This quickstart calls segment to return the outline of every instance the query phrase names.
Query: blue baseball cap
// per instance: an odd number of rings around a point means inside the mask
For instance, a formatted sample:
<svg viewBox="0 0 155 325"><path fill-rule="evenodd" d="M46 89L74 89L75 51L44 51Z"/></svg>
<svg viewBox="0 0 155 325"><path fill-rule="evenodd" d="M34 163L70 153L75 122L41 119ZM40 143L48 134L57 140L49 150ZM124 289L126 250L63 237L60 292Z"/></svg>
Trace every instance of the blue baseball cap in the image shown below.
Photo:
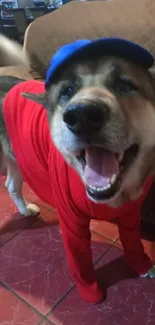
<svg viewBox="0 0 155 325"><path fill-rule="evenodd" d="M48 70L46 76L45 87L47 88L52 82L58 73L60 73L64 67L69 65L71 61L87 58L103 57L103 55L108 55L117 56L123 58L139 65L144 68L149 69L154 64L154 59L150 52L141 46L137 44L127 40L119 38L101 38L96 40L88 40L86 39L82 40L78 40L73 43L68 44L61 47L53 56Z"/></svg>

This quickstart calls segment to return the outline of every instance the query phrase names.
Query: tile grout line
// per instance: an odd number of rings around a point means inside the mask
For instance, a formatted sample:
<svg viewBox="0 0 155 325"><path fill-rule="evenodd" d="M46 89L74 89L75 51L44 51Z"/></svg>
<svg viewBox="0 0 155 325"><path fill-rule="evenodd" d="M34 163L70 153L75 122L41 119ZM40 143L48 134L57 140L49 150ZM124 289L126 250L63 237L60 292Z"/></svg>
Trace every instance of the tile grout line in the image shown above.
<svg viewBox="0 0 155 325"><path fill-rule="evenodd" d="M65 300L65 299L70 293L72 291L76 288L76 284L74 284L60 299L51 309L46 315L47 318L51 312L52 313L63 300ZM94 266L99 262L108 251L112 248L114 243L115 243L117 239L116 238L115 242L113 242L111 241L110 245L106 250L106 251L101 254L97 259L94 264Z"/></svg>
<svg viewBox="0 0 155 325"><path fill-rule="evenodd" d="M48 312L45 316L47 317L51 314L50 313L54 311L57 307L70 293L71 292L76 288L76 284L75 284L63 295L62 296L59 300L60 301L57 301L54 305Z"/></svg>
<svg viewBox="0 0 155 325"><path fill-rule="evenodd" d="M45 315L40 312L40 311L30 304L23 298L19 295L6 284L2 281L0 279L0 284L9 291L21 301L25 304L37 314L42 318L38 325L42 325L40 324L44 322L42 321L49 321L51 325L53 325L55 324L48 320L48 315L57 308L57 307L70 293L70 292L74 290L76 286L75 284L71 286L71 288L56 302L53 306ZM105 252L100 255L95 262L94 265L95 266L103 257L112 247L118 239L118 238L114 241L104 235L99 234L97 233L97 234L101 236L110 240L110 246L107 248ZM10 241L27 228L27 226L20 231L16 234L1 245L0 244L0 249L4 245ZM31 226L36 222L39 220L35 220L29 225ZM51 210L47 210L45 214L43 215L46 215ZM96 233L95 231L92 230L92 232Z"/></svg>
<svg viewBox="0 0 155 325"><path fill-rule="evenodd" d="M38 325L42 325L45 321L49 322L49 325L58 325L54 323L50 320L46 318L41 320L40 319L39 323L36 324Z"/></svg>
<svg viewBox="0 0 155 325"><path fill-rule="evenodd" d="M115 239L111 239L111 238L104 234L102 234L92 229L92 231L90 228L91 232L93 232L98 235L100 235L100 236L105 238L109 240L114 243L118 240L119 236Z"/></svg>
<svg viewBox="0 0 155 325"><path fill-rule="evenodd" d="M115 242L111 242L110 246L109 246L105 252L101 254L101 255L96 261L94 264L94 266L103 258L114 245L116 241L115 239Z"/></svg>
<svg viewBox="0 0 155 325"><path fill-rule="evenodd" d="M35 216L33 217L32 218L35 218L29 225L27 225L20 230L18 231L20 232L15 233L12 237L5 241L1 244L0 243L0 248L1 248L6 244L16 237L18 235L24 231L25 230L29 228L30 225L31 227L34 223L39 221L39 217L38 215L37 220ZM46 216L45 215L51 211L52 210L48 210L42 215ZM27 218L31 218L31 216L29 217ZM41 221L41 218L40 219Z"/></svg>
<svg viewBox="0 0 155 325"><path fill-rule="evenodd" d="M0 243L0 248L1 248L6 244L16 237L17 236L23 231L28 228L27 227L26 225L25 227L24 227L20 230L18 231L20 232L18 232L8 239L1 244ZM31 221L33 222L29 224L29 226L33 225L37 220L33 220L35 221Z"/></svg>
<svg viewBox="0 0 155 325"><path fill-rule="evenodd" d="M0 279L0 284L6 289L13 294L16 298L25 304L38 315L42 318L42 320L46 321L49 320L45 317L47 316L42 313L32 305L19 295L5 283L1 280ZM54 325L53 323L52 325Z"/></svg>

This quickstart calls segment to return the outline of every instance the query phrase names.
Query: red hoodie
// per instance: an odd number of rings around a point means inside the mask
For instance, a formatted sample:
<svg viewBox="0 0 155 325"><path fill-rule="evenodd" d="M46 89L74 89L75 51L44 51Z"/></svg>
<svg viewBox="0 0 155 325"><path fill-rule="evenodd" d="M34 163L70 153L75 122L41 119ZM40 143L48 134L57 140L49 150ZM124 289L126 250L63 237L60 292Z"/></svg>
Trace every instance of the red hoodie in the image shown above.
<svg viewBox="0 0 155 325"><path fill-rule="evenodd" d="M17 162L24 178L30 186L40 198L52 206L56 207L59 216L66 253L71 271L81 295L85 299L92 302L100 302L103 298L103 293L97 282L96 276L92 261L92 254L90 244L91 237L89 229L89 224L91 219L105 220L109 221L113 219L117 219L120 236L124 249L125 256L129 264L140 274L145 273L152 267L152 263L148 256L144 253L143 247L141 243L139 227L141 205L152 183L152 178L145 185L143 195L136 201L128 203L117 209L112 208L104 204L96 204L89 200L86 194L85 188L77 173L65 162L63 157L54 145L50 136L50 132L45 109L40 105L22 97L20 93L25 92L39 93L44 92L44 84L33 80L24 82L14 87L7 95L4 104L4 116L8 133Z"/></svg>

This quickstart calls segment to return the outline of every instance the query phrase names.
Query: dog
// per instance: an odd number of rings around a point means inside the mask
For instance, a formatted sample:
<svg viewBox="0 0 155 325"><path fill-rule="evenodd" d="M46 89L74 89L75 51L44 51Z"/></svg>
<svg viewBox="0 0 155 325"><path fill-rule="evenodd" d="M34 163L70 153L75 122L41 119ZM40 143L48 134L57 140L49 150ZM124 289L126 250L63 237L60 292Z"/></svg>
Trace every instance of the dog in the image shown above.
<svg viewBox="0 0 155 325"><path fill-rule="evenodd" d="M25 48L24 51L21 46L17 42L10 40L1 34L0 35L0 67L15 65L20 64L24 64L25 67L29 68L30 64L29 56Z"/></svg>
<svg viewBox="0 0 155 325"><path fill-rule="evenodd" d="M149 257L145 254L140 235L140 213L142 204L153 181L155 154L155 81L149 69L153 63L153 59L150 53L136 44L120 39L103 39L95 41L82 40L62 47L53 57L47 75L45 83L32 80L12 85L11 89L1 101L0 118L0 143L1 147L0 160L1 172L7 168L6 187L21 214L27 216L39 214L38 207L26 202L22 195L22 184L23 178L28 182L37 195L50 204L55 206L58 212L65 248L70 268L80 294L85 300L95 303L100 303L105 297L101 287L97 280L92 260L89 225L91 218L108 221L116 218L126 260L136 272L143 277L155 278L155 269ZM22 57L23 51L18 47L13 51L18 53L15 61ZM9 65L9 50L5 47L5 53ZM10 43L9 48L16 47L16 43Z"/></svg>

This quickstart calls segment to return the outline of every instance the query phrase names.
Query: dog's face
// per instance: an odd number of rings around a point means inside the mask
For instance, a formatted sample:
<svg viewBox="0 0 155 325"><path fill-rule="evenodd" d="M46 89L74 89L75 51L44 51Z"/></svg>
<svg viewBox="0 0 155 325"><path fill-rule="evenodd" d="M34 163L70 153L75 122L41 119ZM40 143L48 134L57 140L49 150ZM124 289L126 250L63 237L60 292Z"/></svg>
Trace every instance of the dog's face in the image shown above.
<svg viewBox="0 0 155 325"><path fill-rule="evenodd" d="M126 200L135 198L139 194L146 179L152 171L155 159L155 95L154 80L150 73L133 64L118 58L107 57L101 60L91 60L87 62L76 63L72 64L64 70L56 81L43 96L28 94L26 96L41 103L47 108L50 127L52 137L55 144L66 160L78 173L85 185L89 198L96 202L106 202L112 205L116 205L121 203Z"/></svg>

